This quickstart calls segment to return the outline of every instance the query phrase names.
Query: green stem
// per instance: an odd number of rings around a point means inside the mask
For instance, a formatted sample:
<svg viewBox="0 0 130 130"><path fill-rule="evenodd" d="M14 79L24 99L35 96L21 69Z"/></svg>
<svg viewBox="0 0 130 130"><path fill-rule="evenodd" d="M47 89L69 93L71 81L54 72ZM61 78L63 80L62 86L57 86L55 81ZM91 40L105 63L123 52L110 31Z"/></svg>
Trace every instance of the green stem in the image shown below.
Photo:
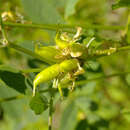
<svg viewBox="0 0 130 130"><path fill-rule="evenodd" d="M2 46L7 46L8 44L7 36L5 31L4 26L1 15L0 17L0 22L1 30L3 37Z"/></svg>
<svg viewBox="0 0 130 130"><path fill-rule="evenodd" d="M39 68L29 69L18 70L19 72L24 73L30 73L35 72L39 72L45 68L44 66L43 68Z"/></svg>
<svg viewBox="0 0 130 130"><path fill-rule="evenodd" d="M15 96L6 98L0 98L0 102L4 102L9 101L20 99L24 97L24 95L17 95L19 96Z"/></svg>
<svg viewBox="0 0 130 130"><path fill-rule="evenodd" d="M125 51L130 50L130 46L126 46L118 48L117 47L117 52Z"/></svg>
<svg viewBox="0 0 130 130"><path fill-rule="evenodd" d="M53 108L53 97L52 93L50 98L49 105L49 113L48 126L48 130L52 130L52 120Z"/></svg>
<svg viewBox="0 0 130 130"><path fill-rule="evenodd" d="M5 26L14 27L23 28L27 28L42 29L54 31L58 30L59 28L66 32L73 33L74 33L76 32L72 30L68 30L68 29L72 29L75 28L68 25L62 24L64 25L60 24L25 24L17 23L5 22L4 24Z"/></svg>
<svg viewBox="0 0 130 130"><path fill-rule="evenodd" d="M109 52L110 54L110 55L114 53L121 52L122 51L126 51L130 50L130 46L125 46L123 47L117 48L113 48L115 49L113 52L113 49L112 51L110 47L110 49L102 50L98 50L89 54L88 59L97 58L105 56L108 56ZM11 43L10 42L9 47L16 49L18 51L22 52L31 56L42 61L46 64L50 64L51 63L46 63L46 60L37 54L27 49L15 44Z"/></svg>
<svg viewBox="0 0 130 130"><path fill-rule="evenodd" d="M99 77L90 79L79 81L76 82L76 85L82 85L87 83L91 81L94 81L106 78L109 78L117 76L125 75L130 73L130 72L121 72L117 73L108 75L104 75Z"/></svg>
<svg viewBox="0 0 130 130"><path fill-rule="evenodd" d="M55 92L57 90L54 88L50 88L42 90L38 91L41 93L50 92Z"/></svg>
<svg viewBox="0 0 130 130"><path fill-rule="evenodd" d="M7 26L14 27L29 28L44 29L50 30L54 31L60 28L64 30L65 32L65 29L74 29L75 27L79 27L79 26L83 28L84 29L96 29L111 30L121 30L125 28L124 26L115 26L107 25L109 26L105 25L88 25L76 24L72 25L64 24L24 24L18 23L4 22L4 25ZM67 32L74 33L75 31L66 30Z"/></svg>
<svg viewBox="0 0 130 130"><path fill-rule="evenodd" d="M25 95L20 95L22 94L19 95L6 98L0 98L0 102L12 101L13 100L21 99L25 97ZM56 90L54 89L47 89L39 91L40 93L44 93Z"/></svg>
<svg viewBox="0 0 130 130"><path fill-rule="evenodd" d="M16 50L31 56L42 61L46 64L47 64L45 59L37 54L29 50L18 45L13 43L9 43L8 47L10 47L14 49L16 49Z"/></svg>
<svg viewBox="0 0 130 130"><path fill-rule="evenodd" d="M76 85L83 85L91 81L94 81L102 79L109 78L113 77L118 76L129 74L130 74L130 72L121 72L117 73L108 75L104 75L99 77L86 80L78 81L77 80ZM52 118L53 104L53 96L52 94L49 102L49 112L50 118L49 119L50 123L48 124L51 124L52 127ZM0 102L4 102L8 101L15 100L19 99L24 98L24 95L17 95L19 96L15 96L6 98L0 98ZM55 89L51 88L48 89L42 90L41 89L40 93L48 92L52 92L50 93L54 92Z"/></svg>

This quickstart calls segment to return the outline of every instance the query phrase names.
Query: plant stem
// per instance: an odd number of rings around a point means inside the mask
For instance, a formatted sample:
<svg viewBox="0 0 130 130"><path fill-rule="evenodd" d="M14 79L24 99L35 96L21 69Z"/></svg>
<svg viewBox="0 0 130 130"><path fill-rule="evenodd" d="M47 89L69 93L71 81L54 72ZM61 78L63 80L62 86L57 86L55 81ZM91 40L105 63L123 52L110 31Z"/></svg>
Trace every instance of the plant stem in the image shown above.
<svg viewBox="0 0 130 130"><path fill-rule="evenodd" d="M77 80L76 85L83 85L91 81L94 81L102 79L109 78L113 77L118 76L129 74L130 74L130 72L121 72L117 73L108 75L104 75L99 77L86 80L78 81ZM19 99L24 98L24 95L17 95L19 96L15 96L6 98L0 98L0 102L4 102L8 101L15 100ZM49 102L49 113L50 117L49 120L50 123L48 124L52 124L52 118L53 104L53 96L52 94ZM51 94L53 90L53 93L55 89L51 88L48 89L42 90L41 89L40 93L49 92L51 91ZM51 130L50 128L49 130Z"/></svg>
<svg viewBox="0 0 130 130"><path fill-rule="evenodd" d="M38 91L41 93L50 92L55 92L57 90L54 88L50 88L42 90Z"/></svg>
<svg viewBox="0 0 130 130"><path fill-rule="evenodd" d="M3 36L2 47L4 47L8 45L8 43L7 36L5 31L4 26L1 15L0 18L0 24L2 35Z"/></svg>
<svg viewBox="0 0 130 130"><path fill-rule="evenodd" d="M76 82L76 85L82 85L87 83L91 81L94 81L106 78L109 78L117 76L125 75L130 73L130 72L121 72L117 73L108 75L104 75L99 77L90 79L79 81Z"/></svg>
<svg viewBox="0 0 130 130"><path fill-rule="evenodd" d="M116 50L113 52L111 52L111 49L101 50L98 51L98 50L95 52L90 53L88 57L88 61L90 58L91 60L97 58L99 58L105 56L110 56L108 55L110 52L110 55L114 53L125 51L126 51L130 50L130 46L123 46L125 47L115 48ZM31 56L44 62L44 64L52 64L48 62L43 58L37 54L27 49L15 44L11 43L7 46L15 49L16 49L16 50Z"/></svg>
<svg viewBox="0 0 130 130"><path fill-rule="evenodd" d="M10 101L23 98L25 96L23 95L17 95L19 96L15 96L6 98L0 98L0 102Z"/></svg>
<svg viewBox="0 0 130 130"><path fill-rule="evenodd" d="M45 68L46 67L41 67L43 68L39 68L29 69L25 69L17 70L22 73L26 73L39 72Z"/></svg>
<svg viewBox="0 0 130 130"><path fill-rule="evenodd" d="M71 29L75 28L68 25L62 24L64 25L60 24L24 24L18 23L4 22L5 27L6 26L13 27L23 28L27 28L42 29L54 31L58 30L59 28L63 30L64 31L71 33L75 33L75 31L73 30L69 30L67 29Z"/></svg>
<svg viewBox="0 0 130 130"><path fill-rule="evenodd" d="M124 47L117 48L117 52L125 51L130 50L130 46L122 46Z"/></svg>
<svg viewBox="0 0 130 130"><path fill-rule="evenodd" d="M4 22L3 24L6 26L14 27L27 28L32 28L41 29L45 29L54 31L60 28L61 29L64 31L71 32L69 33L73 33L76 31L66 30L64 29L75 29L75 27L82 27L84 29L96 29L111 30L121 30L125 28L124 26L117 26L107 25L109 26L105 25L90 25L76 24L72 25L64 24L24 24L18 23Z"/></svg>
<svg viewBox="0 0 130 130"><path fill-rule="evenodd" d="M24 98L26 95L20 95L22 94L19 95L6 98L0 98L0 102L3 102L15 100ZM55 89L51 88L47 89L45 89L38 92L43 93L44 93L52 91L55 91Z"/></svg>
<svg viewBox="0 0 130 130"><path fill-rule="evenodd" d="M45 59L39 55L33 52L28 49L22 47L18 45L13 43L9 43L8 47L14 48L16 50L31 56L35 58L41 60L39 61L43 61L46 65L47 64Z"/></svg>
<svg viewBox="0 0 130 130"><path fill-rule="evenodd" d="M48 126L48 130L52 130L52 120L53 108L53 96L51 92L51 95L49 103L49 113Z"/></svg>

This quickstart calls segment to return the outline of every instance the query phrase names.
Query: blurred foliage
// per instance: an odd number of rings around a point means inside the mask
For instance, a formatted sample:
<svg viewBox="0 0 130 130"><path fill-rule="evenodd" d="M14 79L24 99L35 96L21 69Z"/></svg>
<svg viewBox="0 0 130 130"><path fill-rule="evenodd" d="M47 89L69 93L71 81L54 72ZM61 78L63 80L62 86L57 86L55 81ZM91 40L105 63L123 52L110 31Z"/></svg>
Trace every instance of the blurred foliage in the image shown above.
<svg viewBox="0 0 130 130"><path fill-rule="evenodd" d="M114 9L122 7L129 7L130 9L130 1L128 0L118 0L118 2L112 6L113 8Z"/></svg>
<svg viewBox="0 0 130 130"><path fill-rule="evenodd" d="M101 76L118 72L130 71L130 52L123 52L121 53L117 53L111 56L107 56L96 60L87 61L84 67L85 73L77 79L79 81L86 80L86 83L82 85L77 85L75 90L71 94L65 87L64 94L66 99L61 102L59 98L59 93L55 92L54 105L54 109L53 130L111 130L115 129L122 130L130 130L130 74L113 77L105 79L96 80L87 82L87 80ZM116 47L130 44L130 23L128 17L129 13L130 1L128 0L76 0L53 0L55 1L47 0L0 0L0 14L5 12L8 17L5 21L16 22L26 24L26 23L51 24L60 24L62 23L79 24L87 26L92 25L121 25L127 27L123 30L114 30L90 29L83 29L83 37L87 38L82 40L85 45L91 37L95 36L95 41L92 42L91 47L93 50L99 48L103 49L111 47ZM3 102L0 101L0 130L47 130L48 110L47 110L40 115L34 115L42 112L44 107L47 108L47 101L49 98L49 93L43 93L44 101L40 96L32 98L32 81L36 73L25 73L20 70L36 68L46 66L41 62L23 53L19 53L15 50L10 48L0 48L0 99L12 97L21 94L25 94L24 98L15 100L10 100ZM43 29L39 29L11 27L6 27L6 30L9 41L13 42L25 48L34 51L34 44L39 43L45 45L53 45L55 32L48 31ZM46 84L42 84L39 90L43 91L51 85L47 82ZM0 33L0 39L2 39L1 31ZM113 6L115 10L111 10ZM126 8L119 8L121 7L128 7ZM30 105L33 110L30 109Z"/></svg>

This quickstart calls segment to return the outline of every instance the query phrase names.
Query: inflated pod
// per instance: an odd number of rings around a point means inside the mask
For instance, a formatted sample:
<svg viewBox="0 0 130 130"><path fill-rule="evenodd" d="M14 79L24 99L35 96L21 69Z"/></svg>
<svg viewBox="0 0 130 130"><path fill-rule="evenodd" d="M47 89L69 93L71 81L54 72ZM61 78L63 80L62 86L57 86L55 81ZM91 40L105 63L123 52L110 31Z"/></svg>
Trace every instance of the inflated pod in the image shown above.
<svg viewBox="0 0 130 130"><path fill-rule="evenodd" d="M59 32L57 32L55 39L56 45L61 49L62 49L66 48L69 44L67 41L63 40L60 38L61 34L60 30Z"/></svg>
<svg viewBox="0 0 130 130"><path fill-rule="evenodd" d="M72 59L70 60L66 60L60 63L60 68L61 72L62 72L66 73L78 68L78 60L76 59Z"/></svg>
<svg viewBox="0 0 130 130"><path fill-rule="evenodd" d="M45 69L38 74L36 76L33 82L33 97L35 94L35 90L38 85L42 83L46 82L55 78L61 73L67 74L66 73L74 70L78 68L78 60L74 59L69 59L71 60L66 60L62 62L59 64L55 64Z"/></svg>
<svg viewBox="0 0 130 130"><path fill-rule="evenodd" d="M38 45L36 45L35 48L35 53L36 53L41 56L41 57L45 59L46 62L50 64L59 63L62 61L63 61L64 56L63 58L62 53L62 52L54 46L46 46L38 47Z"/></svg>

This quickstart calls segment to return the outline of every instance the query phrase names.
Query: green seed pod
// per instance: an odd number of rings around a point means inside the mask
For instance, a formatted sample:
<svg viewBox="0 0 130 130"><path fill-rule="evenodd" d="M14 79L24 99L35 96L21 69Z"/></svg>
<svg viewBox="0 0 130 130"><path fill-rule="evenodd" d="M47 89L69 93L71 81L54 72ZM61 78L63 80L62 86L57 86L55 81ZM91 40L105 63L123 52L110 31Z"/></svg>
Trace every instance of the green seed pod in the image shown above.
<svg viewBox="0 0 130 130"><path fill-rule="evenodd" d="M59 75L60 71L60 69L59 64L54 64L56 65L53 65L47 68L42 71L37 75L36 76L33 82L33 97L35 94L35 90L37 86L38 85L42 83L46 82L53 79Z"/></svg>
<svg viewBox="0 0 130 130"><path fill-rule="evenodd" d="M63 61L60 65L60 70L65 73L66 73L78 68L78 60L74 59L70 59L72 60L67 60Z"/></svg>
<svg viewBox="0 0 130 130"><path fill-rule="evenodd" d="M57 32L55 39L56 45L61 49L67 48L66 47L70 44L68 42L63 40L60 38L61 34L60 30L59 32Z"/></svg>
<svg viewBox="0 0 130 130"><path fill-rule="evenodd" d="M46 62L50 64L59 63L62 61L63 61L64 56L63 58L62 53L62 52L54 46L45 46L39 47L36 45L35 49L35 53L36 53L45 59Z"/></svg>
<svg viewBox="0 0 130 130"><path fill-rule="evenodd" d="M78 68L78 60L74 59L70 59L72 60L66 60L59 64L56 64L49 67L40 72L35 78L33 82L33 97L35 94L35 90L37 86L38 85L42 83L46 82L55 78L61 73L66 74L66 73L74 70Z"/></svg>

